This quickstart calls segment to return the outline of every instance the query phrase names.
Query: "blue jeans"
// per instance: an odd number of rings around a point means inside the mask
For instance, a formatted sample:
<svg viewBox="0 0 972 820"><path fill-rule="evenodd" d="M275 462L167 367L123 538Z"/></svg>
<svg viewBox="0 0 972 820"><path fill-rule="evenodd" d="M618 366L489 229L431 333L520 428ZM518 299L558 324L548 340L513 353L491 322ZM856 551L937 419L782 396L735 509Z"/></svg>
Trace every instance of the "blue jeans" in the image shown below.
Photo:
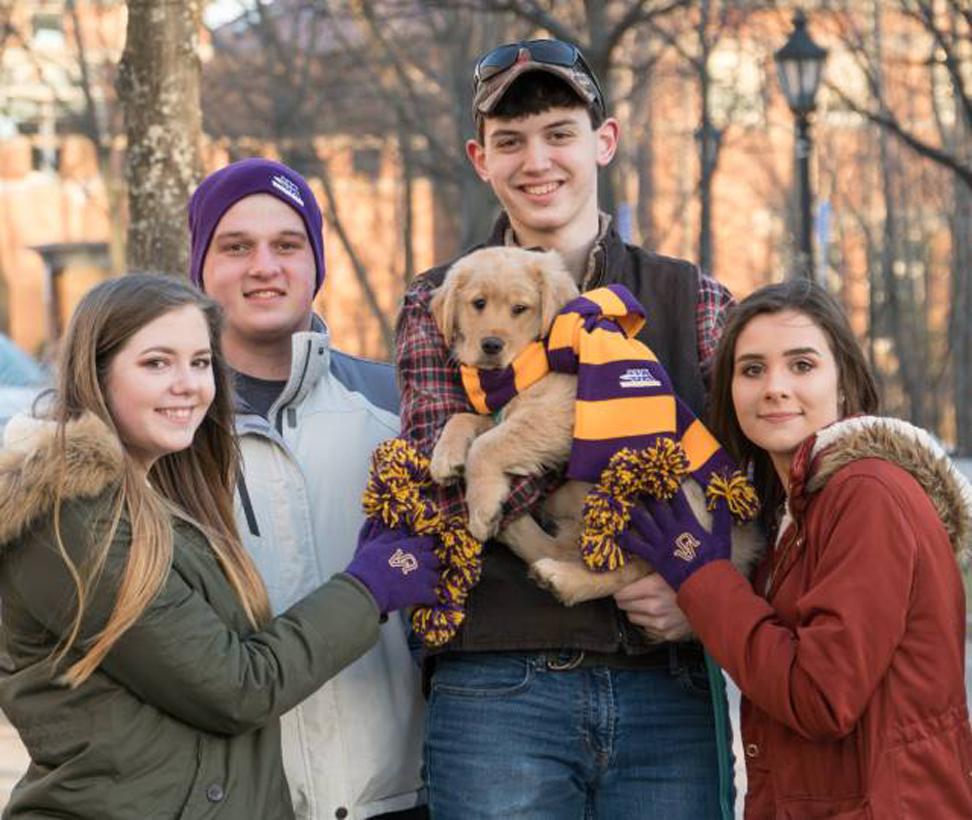
<svg viewBox="0 0 972 820"><path fill-rule="evenodd" d="M466 653L437 658L428 706L424 760L431 816L436 820L476 820L480 818L511 820L622 820L657 817L666 820L719 820L718 764L711 696L703 664L683 664L672 646L668 665L649 669L577 668L560 671L563 659L547 654Z"/></svg>

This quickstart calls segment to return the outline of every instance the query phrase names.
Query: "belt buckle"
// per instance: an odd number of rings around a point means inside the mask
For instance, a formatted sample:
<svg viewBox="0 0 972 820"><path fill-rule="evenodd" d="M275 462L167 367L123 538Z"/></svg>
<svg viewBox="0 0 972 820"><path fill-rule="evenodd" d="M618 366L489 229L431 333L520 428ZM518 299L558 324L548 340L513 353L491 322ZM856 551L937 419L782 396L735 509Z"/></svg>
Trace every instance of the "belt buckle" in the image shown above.
<svg viewBox="0 0 972 820"><path fill-rule="evenodd" d="M548 657L546 661L546 666L549 671L560 672L570 671L576 669L583 662L585 655L585 650L575 650L566 656Z"/></svg>

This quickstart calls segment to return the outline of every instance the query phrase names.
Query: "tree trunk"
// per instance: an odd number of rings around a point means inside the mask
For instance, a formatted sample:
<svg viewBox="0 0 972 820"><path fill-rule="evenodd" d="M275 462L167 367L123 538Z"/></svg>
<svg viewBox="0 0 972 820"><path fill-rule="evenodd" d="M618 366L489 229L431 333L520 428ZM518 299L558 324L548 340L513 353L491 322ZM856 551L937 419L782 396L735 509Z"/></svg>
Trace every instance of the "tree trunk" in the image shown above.
<svg viewBox="0 0 972 820"><path fill-rule="evenodd" d="M887 329L893 341L894 352L897 358L900 382L910 410L909 419L918 426L925 426L923 397L917 385L920 354L910 324L912 318L903 284L905 280L899 283L895 273L895 265L898 260L907 261L906 254L898 252L903 235L898 215L907 211L906 196L903 191L908 187L900 181L900 163L893 162L889 136L884 129L878 129L877 134L881 187L884 203L884 221L882 234L880 266L885 306L887 310ZM883 33L879 6L874 6L872 26L875 55L875 74L874 81L878 99L883 100Z"/></svg>
<svg viewBox="0 0 972 820"><path fill-rule="evenodd" d="M416 274L413 243L414 223L414 196L416 171L411 146L411 135L405 123L399 117L397 139L398 145L402 188L401 203L402 212L400 233L402 241L404 270L404 283L406 288Z"/></svg>
<svg viewBox="0 0 972 820"><path fill-rule="evenodd" d="M972 457L972 320L972 245L972 193L957 177L953 182L955 206L952 218L953 272L949 330L954 384L953 396L956 419L956 454L963 457Z"/></svg>
<svg viewBox="0 0 972 820"><path fill-rule="evenodd" d="M124 111L127 135L127 168L129 215L127 258L129 269L186 276L188 269L188 238L185 207L192 189L201 174L200 144L201 124L199 85L198 33L201 25L201 0L128 0L127 40L119 69L117 89Z"/></svg>
<svg viewBox="0 0 972 820"><path fill-rule="evenodd" d="M697 134L699 149L700 179L699 186L699 202L700 206L698 252L698 262L702 270L709 275L715 276L715 265L712 226L712 174L717 146L715 129L711 121L710 98L711 77L709 71L709 48L708 31L710 11L710 0L701 0L699 7L699 17L697 33L699 47L698 68L698 75L700 102L700 124Z"/></svg>
<svg viewBox="0 0 972 820"><path fill-rule="evenodd" d="M635 32L635 52L643 56L641 65L633 73L631 90L629 94L630 116L628 131L622 137L629 146L637 182L637 196L634 207L637 243L654 251L658 234L654 218L655 192L655 163L654 140L655 112L653 105L655 98L655 71L657 60L653 53L657 46L653 39L653 31L646 27Z"/></svg>

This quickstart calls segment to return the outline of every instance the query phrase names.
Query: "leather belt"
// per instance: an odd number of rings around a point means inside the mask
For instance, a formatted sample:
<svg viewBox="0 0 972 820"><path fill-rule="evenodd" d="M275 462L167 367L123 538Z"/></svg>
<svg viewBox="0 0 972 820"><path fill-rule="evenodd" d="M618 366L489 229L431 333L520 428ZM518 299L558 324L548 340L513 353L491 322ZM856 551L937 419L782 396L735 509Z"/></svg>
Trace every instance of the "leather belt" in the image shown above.
<svg viewBox="0 0 972 820"><path fill-rule="evenodd" d="M656 669L695 663L704 663L702 647L696 643L681 643L679 644L661 644L650 651L638 654L630 654L622 652L600 652L577 649L556 652L550 651L543 653L546 668L551 671L569 671L580 668L641 669Z"/></svg>

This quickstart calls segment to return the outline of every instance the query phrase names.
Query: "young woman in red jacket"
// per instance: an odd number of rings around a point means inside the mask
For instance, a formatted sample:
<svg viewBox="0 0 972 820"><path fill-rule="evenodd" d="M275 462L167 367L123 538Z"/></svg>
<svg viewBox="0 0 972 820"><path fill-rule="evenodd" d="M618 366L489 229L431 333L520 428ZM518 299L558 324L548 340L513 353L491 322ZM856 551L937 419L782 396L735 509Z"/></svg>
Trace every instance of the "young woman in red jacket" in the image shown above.
<svg viewBox="0 0 972 820"><path fill-rule="evenodd" d="M752 584L729 563L729 521L716 521L711 534L697 522L681 496L668 503L650 502L625 535L627 549L648 559L677 592L677 600L702 642L743 691L742 734L748 777L745 818L972 818L972 744L964 683L965 601L957 557L968 546L972 529L972 490L931 437L904 421L870 415L878 406L874 382L841 308L819 287L801 280L763 288L739 304L725 329L713 376L713 430L760 486L771 544Z"/></svg>

